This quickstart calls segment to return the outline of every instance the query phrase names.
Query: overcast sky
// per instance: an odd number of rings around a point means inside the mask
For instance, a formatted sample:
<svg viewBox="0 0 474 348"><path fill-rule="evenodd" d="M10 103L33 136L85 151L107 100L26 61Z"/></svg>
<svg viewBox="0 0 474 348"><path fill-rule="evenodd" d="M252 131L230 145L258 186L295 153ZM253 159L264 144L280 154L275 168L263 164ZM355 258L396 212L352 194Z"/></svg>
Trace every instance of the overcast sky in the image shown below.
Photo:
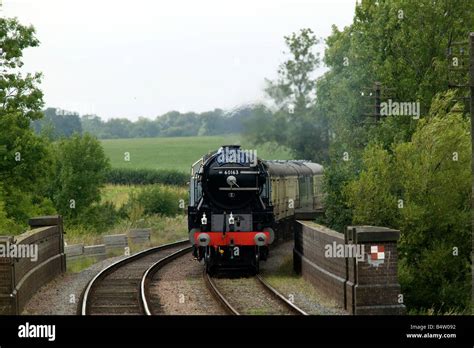
<svg viewBox="0 0 474 348"><path fill-rule="evenodd" d="M141 116L152 118L171 110L200 112L217 108L230 109L239 105L263 100L264 78L275 78L278 65L284 60L284 36L308 26L320 37L329 36L332 23L341 28L352 22L356 0L153 0L3 0L3 15L9 17L17 16L23 24L34 24L41 46L25 51L25 70L40 71L44 74L42 85L46 106L53 106L82 113L95 113L103 118L124 117L134 120Z"/></svg>

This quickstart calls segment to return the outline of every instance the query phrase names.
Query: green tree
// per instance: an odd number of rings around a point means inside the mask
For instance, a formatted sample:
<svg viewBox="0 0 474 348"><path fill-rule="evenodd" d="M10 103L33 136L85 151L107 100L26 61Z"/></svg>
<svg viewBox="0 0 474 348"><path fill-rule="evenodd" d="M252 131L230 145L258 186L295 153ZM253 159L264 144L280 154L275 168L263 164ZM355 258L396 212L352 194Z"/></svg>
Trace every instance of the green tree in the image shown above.
<svg viewBox="0 0 474 348"><path fill-rule="evenodd" d="M350 182L343 189L343 195L347 195L346 196L353 213L352 223L356 224L367 224L367 221L376 226L393 226L398 217L397 198L393 193L393 188L391 185L395 180L391 156L380 144L372 144L367 147L363 153L363 162L362 166L364 169L360 174L356 180Z"/></svg>
<svg viewBox="0 0 474 348"><path fill-rule="evenodd" d="M104 135L106 138L130 138L130 130L132 127L132 122L127 119L122 119L114 118L105 122L105 126Z"/></svg>
<svg viewBox="0 0 474 348"><path fill-rule="evenodd" d="M290 52L290 57L278 68L278 79L275 81L266 80L267 85L265 89L266 93L272 98L279 107L286 108L288 104L293 103L296 111L303 111L314 105L316 80L313 76L314 70L319 67L320 62L319 53L315 53L314 50L319 41L311 29L306 28L283 38Z"/></svg>
<svg viewBox="0 0 474 348"><path fill-rule="evenodd" d="M130 133L130 136L135 138L146 137L155 137L159 135L158 124L154 121L146 118L140 117L137 121L133 123L133 125L132 129Z"/></svg>
<svg viewBox="0 0 474 348"><path fill-rule="evenodd" d="M84 115L82 116L81 117L81 125L84 133L88 133L97 137L98 138L104 138L104 123L99 116L95 115Z"/></svg>
<svg viewBox="0 0 474 348"><path fill-rule="evenodd" d="M21 25L17 19L0 18L0 38L2 54L0 58L0 64L2 69L0 79L0 159L0 183L3 193L3 207L7 218L22 226L26 226L28 218L34 215L53 212L51 203L44 197L51 171L51 155L49 151L47 141L36 136L30 127L30 122L42 118L43 95L39 87L41 73L25 74L21 73L23 51L27 48L38 46L39 42L35 36L34 27Z"/></svg>
<svg viewBox="0 0 474 348"><path fill-rule="evenodd" d="M37 133L44 134L48 136L52 141L61 137L68 137L75 133L82 134L82 125L78 114L73 112L68 112L54 108L47 108L44 112L43 118L33 122L33 127Z"/></svg>
<svg viewBox="0 0 474 348"><path fill-rule="evenodd" d="M247 131L246 135L253 143L258 144L269 142L276 142L291 149L297 158L321 161L327 158L327 154L329 138L326 119L315 105L316 80L313 75L320 64L319 53L315 53L315 46L320 42L310 29L302 29L298 33L294 33L284 38L289 51L289 58L278 68L278 77L276 81L266 80L267 85L264 92L274 101L278 109L272 119L267 122L271 123L262 127L266 137L259 135L259 128L263 118L259 114L254 120L254 125L248 121L248 129L254 127L255 131Z"/></svg>
<svg viewBox="0 0 474 348"><path fill-rule="evenodd" d="M326 167L327 221L332 227L340 228L351 223L350 212L343 215L347 218L343 222L336 212L348 210L347 203L339 191L350 183L360 172L362 161L361 155L364 148L371 142L381 144L390 154L394 144L409 141L419 122L410 117L389 117L374 125L366 115L374 110L366 105L374 103L367 88L372 87L375 81L390 89L386 95L394 100L402 102L419 101L421 105L421 118L426 116L435 95L448 89L446 52L451 44L456 41L465 41L474 21L474 2L448 1L443 2L426 0L413 1L401 0L362 0L356 7L353 23L341 30L334 26L332 33L326 40L326 49L323 61L330 68L317 82L316 90L318 108L327 120L330 134L330 156ZM341 163L342 153L349 153L352 172L346 170L349 163Z"/></svg>
<svg viewBox="0 0 474 348"><path fill-rule="evenodd" d="M0 235L10 235L15 234L20 232L21 230L20 226L13 220L9 218L7 212L5 208L5 203L3 195L3 187L0 193Z"/></svg>
<svg viewBox="0 0 474 348"><path fill-rule="evenodd" d="M83 213L92 205L100 202L100 190L105 181L106 175L110 167L109 160L105 155L102 147L99 141L88 134L81 136L76 134L69 138L60 140L55 146L56 163L55 164L55 174L51 189L51 195L57 211L68 219L72 221Z"/></svg>

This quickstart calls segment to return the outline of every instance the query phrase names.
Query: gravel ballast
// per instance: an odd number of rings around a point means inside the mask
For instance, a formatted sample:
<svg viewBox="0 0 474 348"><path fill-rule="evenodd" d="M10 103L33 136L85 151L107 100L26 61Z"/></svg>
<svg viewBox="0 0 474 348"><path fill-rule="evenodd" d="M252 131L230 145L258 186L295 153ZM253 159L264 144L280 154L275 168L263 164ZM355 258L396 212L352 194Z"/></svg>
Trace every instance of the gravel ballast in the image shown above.
<svg viewBox="0 0 474 348"><path fill-rule="evenodd" d="M277 246L271 249L269 257L267 261L261 263L260 268L260 272L264 279L285 297L307 313L313 315L345 315L348 313L344 309L338 306L335 302L319 291L301 276L295 274L292 268L293 241L288 241Z"/></svg>
<svg viewBox="0 0 474 348"><path fill-rule="evenodd" d="M76 315L80 300L80 296L90 280L101 270L116 261L125 256L117 256L101 261L78 273L66 273L59 276L44 286L40 288L38 292L33 295L26 305L22 313L26 315Z"/></svg>
<svg viewBox="0 0 474 348"><path fill-rule="evenodd" d="M226 313L214 299L204 283L203 276L203 271L204 265L194 260L191 254L187 254L171 262L158 271L154 276L152 284L150 284L150 292L155 314L174 315L221 315Z"/></svg>

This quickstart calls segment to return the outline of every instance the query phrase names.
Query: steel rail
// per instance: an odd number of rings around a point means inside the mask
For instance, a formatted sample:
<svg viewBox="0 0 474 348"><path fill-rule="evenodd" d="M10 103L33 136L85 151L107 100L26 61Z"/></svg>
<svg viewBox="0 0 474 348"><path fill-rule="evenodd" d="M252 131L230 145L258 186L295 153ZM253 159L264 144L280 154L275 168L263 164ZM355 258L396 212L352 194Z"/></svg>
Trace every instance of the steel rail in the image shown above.
<svg viewBox="0 0 474 348"><path fill-rule="evenodd" d="M221 305L229 314L236 315L240 315L240 313L229 303L225 297L218 289L216 285L211 276L207 273L205 269L204 269L203 273L203 277L206 284L213 295L216 299Z"/></svg>
<svg viewBox="0 0 474 348"><path fill-rule="evenodd" d="M285 304L290 310L297 314L302 315L310 315L298 307L293 303L286 298L279 292L266 281L264 279L261 275L255 275L258 280L268 292L272 293L280 302Z"/></svg>
<svg viewBox="0 0 474 348"><path fill-rule="evenodd" d="M163 266L182 255L188 253L192 249L192 245L181 249L159 260L150 266L144 273L141 280L140 285L140 299L145 315L153 315L151 306L150 302L149 289L149 285L155 273Z"/></svg>

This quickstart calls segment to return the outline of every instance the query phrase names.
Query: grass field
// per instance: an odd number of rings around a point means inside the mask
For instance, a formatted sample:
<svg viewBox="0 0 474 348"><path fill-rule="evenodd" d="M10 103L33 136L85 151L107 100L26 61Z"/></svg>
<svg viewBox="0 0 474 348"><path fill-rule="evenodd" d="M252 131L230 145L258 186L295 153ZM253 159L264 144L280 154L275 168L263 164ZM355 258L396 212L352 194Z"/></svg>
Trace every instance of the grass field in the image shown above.
<svg viewBox="0 0 474 348"><path fill-rule="evenodd" d="M118 139L113 139L101 140L106 154L110 158L112 167L117 168L171 169L188 172L192 164L203 155L209 152L217 149L221 146L227 144L241 144L244 149L254 149L244 142L241 142L239 135L230 135L228 136L184 137L154 138ZM281 147L271 146L260 146L256 149L258 157L265 159L291 159L290 153L285 149ZM130 161L125 161L124 155L127 151L130 155Z"/></svg>
<svg viewBox="0 0 474 348"><path fill-rule="evenodd" d="M122 206L127 202L132 191L139 188L138 186L134 185L114 185L108 184L102 188L101 193L101 203L109 202L113 203L117 209Z"/></svg>

